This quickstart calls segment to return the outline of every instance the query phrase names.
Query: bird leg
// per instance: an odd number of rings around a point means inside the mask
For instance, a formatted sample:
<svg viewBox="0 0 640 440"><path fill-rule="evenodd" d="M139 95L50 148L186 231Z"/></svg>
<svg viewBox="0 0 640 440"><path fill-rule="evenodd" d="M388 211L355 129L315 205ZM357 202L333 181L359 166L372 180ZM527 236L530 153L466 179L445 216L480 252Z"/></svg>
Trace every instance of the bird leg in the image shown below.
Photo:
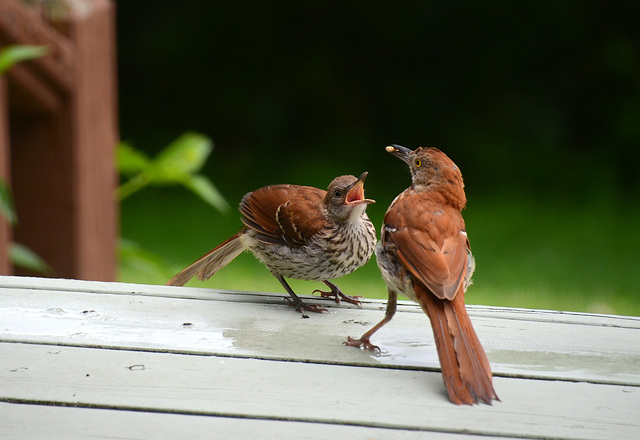
<svg viewBox="0 0 640 440"><path fill-rule="evenodd" d="M362 347L365 349L373 351L380 351L379 347L371 343L370 339L372 335L391 320L396 312L397 298L397 292L388 289L388 299L387 306L384 318L377 324L358 339L355 339L349 336L347 341L342 344L357 347Z"/></svg>
<svg viewBox="0 0 640 440"><path fill-rule="evenodd" d="M282 285L292 298L288 299L290 305L291 305L297 308L295 309L301 313L303 318L308 318L309 316L304 313L304 310L317 313L328 312L328 310L322 306L317 304L308 304L302 301L302 299L297 296L282 276L273 274Z"/></svg>
<svg viewBox="0 0 640 440"><path fill-rule="evenodd" d="M357 305L361 307L362 305L358 298L363 298L363 296L349 296L345 294L334 284L327 280L322 282L327 285L331 289L329 292L316 289L311 293L320 293L322 297L334 297L337 304L341 302L340 298L350 303Z"/></svg>

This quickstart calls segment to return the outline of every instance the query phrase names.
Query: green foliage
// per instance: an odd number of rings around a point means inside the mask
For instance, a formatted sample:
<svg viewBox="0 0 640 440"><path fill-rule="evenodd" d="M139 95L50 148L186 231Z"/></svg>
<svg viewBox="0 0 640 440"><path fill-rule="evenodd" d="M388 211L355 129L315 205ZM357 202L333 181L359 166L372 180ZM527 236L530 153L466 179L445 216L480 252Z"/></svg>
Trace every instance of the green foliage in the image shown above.
<svg viewBox="0 0 640 440"><path fill-rule="evenodd" d="M117 165L121 174L130 176L130 180L121 185L117 191L118 199L122 200L148 185L181 185L197 195L211 206L223 212L229 209L225 200L213 184L206 176L198 174L213 149L212 142L205 136L197 133L189 132L182 135L163 150L154 159L150 158L127 143L122 143L118 146L117 155Z"/></svg>
<svg viewBox="0 0 640 440"><path fill-rule="evenodd" d="M213 148L211 140L205 136L197 133L187 132L171 143L152 159L142 152L135 149L129 144L121 143L117 149L117 164L119 173L130 178L117 189L118 200L122 201L134 193L148 186L170 186L179 185L191 191L210 206L225 213L229 208L227 202L208 178L199 173ZM165 282L172 275L171 270L161 257L143 248L133 241L121 239L119 246L119 266L121 273L143 275L148 282Z"/></svg>
<svg viewBox="0 0 640 440"><path fill-rule="evenodd" d="M41 258L34 252L25 246L15 242L11 244L9 251L10 261L16 266L24 268L40 274L49 275L53 273L53 269Z"/></svg>
<svg viewBox="0 0 640 440"><path fill-rule="evenodd" d="M19 62L28 60L38 58L48 53L48 48L44 46L11 45L3 48L0 52L0 74L2 74L9 70L12 66Z"/></svg>
<svg viewBox="0 0 640 440"><path fill-rule="evenodd" d="M17 217L15 213L12 194L10 189L7 183L2 179L0 179L0 213L9 223L13 225L17 222Z"/></svg>

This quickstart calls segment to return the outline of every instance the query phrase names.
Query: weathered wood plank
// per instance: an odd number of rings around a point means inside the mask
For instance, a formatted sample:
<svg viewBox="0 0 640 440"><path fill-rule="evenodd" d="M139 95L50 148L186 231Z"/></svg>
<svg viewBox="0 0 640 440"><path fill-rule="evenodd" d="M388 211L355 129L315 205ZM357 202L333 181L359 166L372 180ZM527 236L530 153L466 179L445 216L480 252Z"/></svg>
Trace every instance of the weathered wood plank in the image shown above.
<svg viewBox="0 0 640 440"><path fill-rule="evenodd" d="M415 369L438 369L439 365L428 320L416 305L403 304L395 319L376 335L374 342L381 347L382 353L366 352L342 345L348 335L358 336L381 318L384 301L367 301L362 309L342 305L328 313L303 319L285 304L280 294L251 295L202 289L174 288L125 284L49 280L46 285L55 291L43 290L37 279L0 278L0 314L3 318L0 340L85 346L120 347L133 349L307 361L356 365L399 367ZM470 313L496 375L582 381L640 386L640 322L637 318L544 312L538 314L510 309L470 307Z"/></svg>
<svg viewBox="0 0 640 440"><path fill-rule="evenodd" d="M174 434L188 424L208 434L217 429L233 438L254 437L257 428L272 437L347 438L458 438L473 435L507 438L637 438L640 428L639 353L640 320L636 318L478 307L470 307L470 313L496 372L495 386L502 400L492 406L458 407L449 403L444 393L428 321L417 306L407 303L375 340L384 350L380 355L341 346L347 334L358 335L381 317L384 301L367 301L362 309L342 306L304 320L283 303L282 295L237 293L212 290L124 284L0 277L0 403L2 434L23 433L20 423L27 417L56 421L60 438L71 438L68 432L109 433L101 428L109 420L137 428L124 430L134 438L163 438L153 432ZM537 376L563 380L534 380Z"/></svg>
<svg viewBox="0 0 640 440"><path fill-rule="evenodd" d="M56 407L36 405L0 403L0 418L2 425L0 432L0 439L17 440L21 439L76 440L91 438L116 438L124 440L203 439L209 440L213 438L238 440L273 439L277 440L288 439L314 440L339 439L415 440L419 439L442 440L481 440L487 437L436 432L428 432L349 425L257 419L175 414L88 408ZM498 440L508 437L491 437Z"/></svg>
<svg viewBox="0 0 640 440"><path fill-rule="evenodd" d="M530 438L635 439L640 431L640 390L636 387L498 377L494 381L503 401L490 406L459 407L448 402L444 395L440 373L386 368L354 368L349 366L222 357L8 343L0 343L0 358L4 360L0 373L0 401L63 405L98 408L278 420L457 433L491 436L510 436Z"/></svg>
<svg viewBox="0 0 640 440"><path fill-rule="evenodd" d="M222 290L206 288L179 287L111 282L88 281L69 279L48 279L44 283L42 278L30 277L0 276L0 287L37 290L132 295L219 301L273 303L274 298L281 302L284 295L280 293L250 292L244 291ZM497 315L502 319L511 319L561 323L587 323L591 325L612 326L640 329L640 317L582 313L544 310L509 308L489 306L475 306L471 305L467 307L476 315L481 316L485 315L493 317ZM368 309L384 310L385 300L365 299L363 308ZM416 313L423 313L418 306L409 301L399 301L399 311L412 311ZM334 300L324 299L317 297L311 297L320 302L324 301L324 305L330 307L335 305ZM349 304L341 304L339 308L358 308Z"/></svg>

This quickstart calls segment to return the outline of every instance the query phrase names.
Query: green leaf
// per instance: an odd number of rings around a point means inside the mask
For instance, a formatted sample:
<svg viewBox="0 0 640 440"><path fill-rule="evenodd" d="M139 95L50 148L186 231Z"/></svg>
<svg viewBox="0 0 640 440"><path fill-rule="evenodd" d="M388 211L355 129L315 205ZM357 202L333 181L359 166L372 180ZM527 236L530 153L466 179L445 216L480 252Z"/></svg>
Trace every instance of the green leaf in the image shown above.
<svg viewBox="0 0 640 440"><path fill-rule="evenodd" d="M229 206L224 198L211 181L206 176L200 175L192 176L182 184L192 191L213 207L222 212L226 212L229 210Z"/></svg>
<svg viewBox="0 0 640 440"><path fill-rule="evenodd" d="M10 224L14 225L17 221L17 217L15 212L11 190L8 184L2 179L0 179L0 213Z"/></svg>
<svg viewBox="0 0 640 440"><path fill-rule="evenodd" d="M25 246L17 243L11 243L9 251L11 262L16 266L46 275L53 273L52 268L34 252Z"/></svg>
<svg viewBox="0 0 640 440"><path fill-rule="evenodd" d="M46 46L11 45L0 50L0 74L4 73L14 65L19 62L36 58L43 56L48 52L48 47Z"/></svg>
<svg viewBox="0 0 640 440"><path fill-rule="evenodd" d="M118 187L116 192L117 198L121 201L148 185L182 185L196 194L213 207L223 212L229 209L228 205L220 193L209 179L204 176L196 174L202 167L213 149L213 145L210 139L204 135L193 132L187 132L174 141L160 152L154 159L150 159L143 153L136 150L129 144L122 143L118 146L117 155L118 170L121 174L133 176L128 180Z"/></svg>
<svg viewBox="0 0 640 440"><path fill-rule="evenodd" d="M211 140L207 136L192 132L187 132L174 141L156 156L148 169L149 177L150 181L154 183L181 183L188 179L188 176L199 171L202 167L213 148Z"/></svg>
<svg viewBox="0 0 640 440"><path fill-rule="evenodd" d="M131 175L142 172L147 169L150 163L150 159L142 152L136 149L131 145L125 142L120 142L117 147L117 154L116 161L119 173L127 175Z"/></svg>

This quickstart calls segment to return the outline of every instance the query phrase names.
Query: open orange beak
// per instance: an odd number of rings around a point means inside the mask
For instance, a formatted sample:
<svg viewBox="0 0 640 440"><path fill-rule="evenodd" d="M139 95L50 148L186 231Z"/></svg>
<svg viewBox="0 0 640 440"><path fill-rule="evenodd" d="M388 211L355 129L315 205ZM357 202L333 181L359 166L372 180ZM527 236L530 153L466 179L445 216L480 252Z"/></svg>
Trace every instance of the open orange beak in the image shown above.
<svg viewBox="0 0 640 440"><path fill-rule="evenodd" d="M364 182L369 172L363 172L360 176L350 189L348 191L345 201L345 203L349 205L360 204L370 204L375 203L375 200L370 199L366 199L364 193Z"/></svg>

